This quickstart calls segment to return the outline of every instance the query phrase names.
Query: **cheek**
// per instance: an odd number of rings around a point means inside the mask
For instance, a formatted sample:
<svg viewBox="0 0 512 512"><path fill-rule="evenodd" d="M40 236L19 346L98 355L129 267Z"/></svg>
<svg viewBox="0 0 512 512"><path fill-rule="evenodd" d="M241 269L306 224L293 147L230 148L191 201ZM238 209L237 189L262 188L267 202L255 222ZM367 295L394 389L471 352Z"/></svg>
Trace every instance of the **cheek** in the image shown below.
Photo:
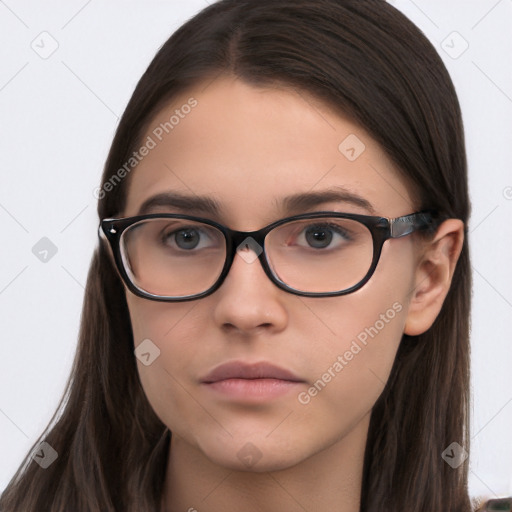
<svg viewBox="0 0 512 512"><path fill-rule="evenodd" d="M370 304L366 300L364 307L356 308L353 300L343 308L337 308L337 316L331 315L323 327L323 334L311 339L315 350L308 350L308 358L311 371L309 382L310 386L297 397L298 404L316 409L319 416L325 418L329 417L337 424L349 428L369 412L381 393L389 376L402 335L405 318L405 308L399 300Z"/></svg>
<svg viewBox="0 0 512 512"><path fill-rule="evenodd" d="M132 325L138 372L144 392L156 414L167 426L172 427L177 415L172 411L180 411L180 415L190 408L192 403L186 389L192 384L186 380L189 376L183 370L192 366L200 350L200 339L197 335L199 324L193 314L196 303L178 303L170 304L142 299L127 293L127 299Z"/></svg>
<svg viewBox="0 0 512 512"><path fill-rule="evenodd" d="M170 362L176 361L179 365L179 359L185 359L193 356L195 351L201 348L203 336L201 336L202 328L205 321L204 312L199 316L198 301L172 303L159 302L136 297L132 293L127 293L127 300L135 347L144 340L149 339L157 345L163 356Z"/></svg>
<svg viewBox="0 0 512 512"><path fill-rule="evenodd" d="M163 340L178 321L180 317L187 313L186 303L171 304L153 301L137 297L127 291L126 297L129 310L135 345L137 345L142 340L147 338L157 340Z"/></svg>
<svg viewBox="0 0 512 512"><path fill-rule="evenodd" d="M321 416L327 412L340 425L345 421L356 422L371 409L381 393L389 377L402 336L406 319L410 294L414 281L413 255L410 246L404 244L403 250L394 252L394 258L389 258L385 247L377 270L371 280L358 292L336 298L302 300L312 314L297 315L297 331L309 333L308 341L312 346L303 347L302 359L309 362L311 386L298 397L298 403L316 410Z"/></svg>

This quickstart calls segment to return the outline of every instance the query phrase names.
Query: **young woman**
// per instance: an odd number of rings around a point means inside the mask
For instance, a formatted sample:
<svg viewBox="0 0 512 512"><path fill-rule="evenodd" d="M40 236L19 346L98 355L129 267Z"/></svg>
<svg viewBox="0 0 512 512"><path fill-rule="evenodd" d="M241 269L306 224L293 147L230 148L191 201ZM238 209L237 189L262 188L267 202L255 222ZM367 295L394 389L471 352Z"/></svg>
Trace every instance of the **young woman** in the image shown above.
<svg viewBox="0 0 512 512"><path fill-rule="evenodd" d="M56 416L1 497L1 512L175 511L398 511L471 511L467 488L469 361L470 264L466 236L469 208L464 140L459 106L451 80L434 47L406 17L382 0L223 0L206 8L183 26L164 44L139 82L119 124L97 193L100 240L89 271L78 350L68 387Z"/></svg>

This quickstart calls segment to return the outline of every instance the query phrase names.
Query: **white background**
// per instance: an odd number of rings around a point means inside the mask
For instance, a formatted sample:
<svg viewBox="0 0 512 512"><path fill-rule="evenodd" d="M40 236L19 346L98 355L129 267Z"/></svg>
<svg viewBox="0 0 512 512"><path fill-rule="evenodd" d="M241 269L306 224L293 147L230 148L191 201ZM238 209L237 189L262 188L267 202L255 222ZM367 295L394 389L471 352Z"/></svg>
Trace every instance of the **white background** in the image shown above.
<svg viewBox="0 0 512 512"><path fill-rule="evenodd" d="M102 168L119 118L136 84L155 53L177 27L207 4L204 0L170 1L129 1L67 0L41 2L5 0L0 2L0 222L2 237L0 252L0 304L2 336L0 350L0 489L4 488L23 457L50 419L64 388L76 346L85 281L97 234L96 202L92 191L99 185ZM452 75L462 106L466 130L473 212L470 224L470 240L473 262L474 294L472 336L473 404L470 494L493 496L512 493L512 338L510 324L512 317L512 142L511 138L512 98L512 0L396 0L392 2L417 24L437 48ZM30 46L46 30L58 44L57 51L44 60ZM43 237L48 237L59 249L46 264L35 257L31 248ZM464 39L470 47L457 58L452 58L464 48Z"/></svg>

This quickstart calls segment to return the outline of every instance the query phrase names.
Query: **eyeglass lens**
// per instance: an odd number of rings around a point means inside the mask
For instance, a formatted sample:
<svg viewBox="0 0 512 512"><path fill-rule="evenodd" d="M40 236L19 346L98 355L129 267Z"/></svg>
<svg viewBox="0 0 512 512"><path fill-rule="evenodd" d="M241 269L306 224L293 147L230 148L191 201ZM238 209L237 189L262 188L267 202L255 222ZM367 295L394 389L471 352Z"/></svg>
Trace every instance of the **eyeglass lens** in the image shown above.
<svg viewBox="0 0 512 512"><path fill-rule="evenodd" d="M132 282L140 289L157 296L178 297L200 294L213 286L221 274L226 258L226 241L223 233L213 226L185 219L170 218L164 219L155 218L141 221L124 230L121 239L121 251L125 268ZM265 238L265 250L272 273L281 281L290 287L302 292L317 293L338 292L354 286L366 276L373 260L373 240L370 230L363 224L354 220L326 216L322 218L296 220L277 226Z"/></svg>

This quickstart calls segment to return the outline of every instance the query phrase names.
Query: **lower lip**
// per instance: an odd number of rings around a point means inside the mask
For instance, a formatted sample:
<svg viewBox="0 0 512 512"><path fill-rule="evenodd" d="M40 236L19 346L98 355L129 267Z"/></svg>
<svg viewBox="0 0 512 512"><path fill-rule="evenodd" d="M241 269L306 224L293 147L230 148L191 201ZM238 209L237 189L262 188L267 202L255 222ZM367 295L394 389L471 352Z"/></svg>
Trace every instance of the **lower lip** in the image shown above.
<svg viewBox="0 0 512 512"><path fill-rule="evenodd" d="M228 379L211 383L205 383L208 389L213 391L233 398L252 399L269 399L281 396L293 390L297 390L297 388L302 382L268 378L268 379L260 378L262 379Z"/></svg>

